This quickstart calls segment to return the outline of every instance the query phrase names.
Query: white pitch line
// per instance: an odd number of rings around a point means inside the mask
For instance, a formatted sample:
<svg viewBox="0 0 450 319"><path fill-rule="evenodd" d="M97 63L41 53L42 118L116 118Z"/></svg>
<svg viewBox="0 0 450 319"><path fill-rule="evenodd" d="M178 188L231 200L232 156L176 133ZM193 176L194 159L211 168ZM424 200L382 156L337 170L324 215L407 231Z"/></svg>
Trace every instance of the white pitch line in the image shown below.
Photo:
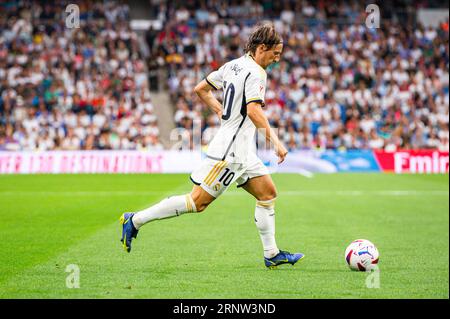
<svg viewBox="0 0 450 319"><path fill-rule="evenodd" d="M449 191L429 190L431 191L406 190L366 191L346 190L342 191L324 190L317 191L279 191L280 196L327 196L331 195L340 196L363 196L367 195L384 196L449 196ZM53 191L32 191L28 192L24 191L20 191L16 192L12 191L8 191L4 192L0 192L0 196L140 196L161 195L165 195L169 192L151 191L139 191L135 192L131 191L77 191L71 192L65 191L61 192ZM244 191L228 191L224 194L226 195L248 196L248 193Z"/></svg>
<svg viewBox="0 0 450 319"><path fill-rule="evenodd" d="M303 169L298 169L298 174L308 178L313 178L314 176L315 175L311 172L307 170Z"/></svg>

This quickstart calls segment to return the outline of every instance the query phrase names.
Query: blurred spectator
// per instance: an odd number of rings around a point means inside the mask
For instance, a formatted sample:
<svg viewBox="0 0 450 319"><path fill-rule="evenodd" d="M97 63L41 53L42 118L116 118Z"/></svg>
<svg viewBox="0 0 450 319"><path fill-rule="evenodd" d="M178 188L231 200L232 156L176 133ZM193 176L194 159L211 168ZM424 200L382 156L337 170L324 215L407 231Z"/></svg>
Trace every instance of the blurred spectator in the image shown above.
<svg viewBox="0 0 450 319"><path fill-rule="evenodd" d="M8 14L0 16L0 129L0 149L15 150L80 149L160 149L158 124L149 90L159 90L157 69L168 70L167 88L175 107L174 123L178 129L187 129L186 138L193 137L192 124L202 122L202 145L206 147L220 124L218 119L193 93L194 86L222 64L243 54L243 47L255 23L264 19L271 20L284 39L284 50L281 62L269 67L265 113L289 149L358 149L365 148L390 150L430 148L449 151L449 48L448 19L436 28L422 26L414 20L417 7L446 5L433 0L388 2L380 3L383 18L379 29L367 29L364 24L366 15L364 3L326 0L270 1L195 1L152 1L152 11L164 27L160 30L151 29L144 35L152 54L146 63L150 74L146 74L136 34L129 29L129 6L118 2L80 2L81 29L66 29L61 13L65 10L60 3L43 5L35 1L12 1L12 5L1 8ZM221 100L221 91L213 92Z"/></svg>
<svg viewBox="0 0 450 319"><path fill-rule="evenodd" d="M0 14L0 127L6 127L0 138L0 150L37 150L41 151L57 149L64 150L95 149L136 149L144 135L148 138L146 144L159 149L159 135L144 64L139 48L137 36L129 27L129 5L113 1L99 2L75 1L80 7L80 28L67 29L64 22L65 3L43 4L36 1L12 1L10 6L0 8L5 14Z"/></svg>
<svg viewBox="0 0 450 319"><path fill-rule="evenodd" d="M220 1L193 1L196 5L189 10L175 2L165 8L168 22L155 38L154 50L164 54L166 67L169 71L168 88L176 107L174 120L178 127L185 127L186 117L192 121L201 118L204 132L210 140L211 130L218 124L209 120L210 112L192 92L194 86L210 72L226 62L243 54L243 48L253 25L262 18L275 18L274 25L284 38L284 51L280 63L269 67L265 110L272 125L276 128L289 149L332 148L336 149L365 148L394 150L400 148L439 148L448 151L449 67L448 21L436 28L413 25L414 3L404 2L399 8L387 3L381 4L383 12L389 12L390 19L383 19L380 29L365 28L365 8L363 3L321 0L315 6L312 1L281 1L270 5L265 1L226 2ZM420 6L435 5L433 1L421 1ZM220 99L221 92L213 92ZM399 22L392 19L395 14Z"/></svg>

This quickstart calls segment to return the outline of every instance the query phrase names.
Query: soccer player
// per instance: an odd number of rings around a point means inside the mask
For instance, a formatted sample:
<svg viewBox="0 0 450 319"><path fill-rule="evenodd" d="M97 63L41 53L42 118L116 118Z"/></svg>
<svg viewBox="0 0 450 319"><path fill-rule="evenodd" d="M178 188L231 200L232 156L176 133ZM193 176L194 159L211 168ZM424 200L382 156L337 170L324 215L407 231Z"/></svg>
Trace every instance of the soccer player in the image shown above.
<svg viewBox="0 0 450 319"><path fill-rule="evenodd" d="M271 24L265 24L258 27L250 36L245 49L245 55L226 63L217 70L211 73L195 87L195 92L204 103L208 105L221 119L221 126L208 147L207 156L189 178L195 184L189 194L168 197L155 205L136 213L124 213L120 219L122 226L122 241L124 249L130 253L132 239L136 237L141 227L145 224L152 221L179 216L185 213L201 213L234 182L256 198L255 221L263 245L265 266L271 268L288 263L293 265L305 256L301 253L291 253L278 249L275 239L275 203L277 192L267 168L257 156L255 138L256 130L264 130L266 140L272 144L278 157L278 164L283 162L288 152L271 128L263 110L267 76L265 69L271 64L279 61L283 47L282 39ZM214 96L211 90L223 90L223 105Z"/></svg>

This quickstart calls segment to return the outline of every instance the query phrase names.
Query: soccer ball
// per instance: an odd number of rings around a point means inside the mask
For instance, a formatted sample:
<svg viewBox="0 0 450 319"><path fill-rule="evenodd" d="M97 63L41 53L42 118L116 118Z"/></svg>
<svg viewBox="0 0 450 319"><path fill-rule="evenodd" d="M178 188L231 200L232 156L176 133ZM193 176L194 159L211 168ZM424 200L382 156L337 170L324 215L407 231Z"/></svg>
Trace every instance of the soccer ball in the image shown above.
<svg viewBox="0 0 450 319"><path fill-rule="evenodd" d="M355 270L363 271L370 270L374 268L378 262L379 258L379 253L375 245L371 242L367 240L363 239L357 239L350 244L347 248L345 252L345 259L350 269Z"/></svg>

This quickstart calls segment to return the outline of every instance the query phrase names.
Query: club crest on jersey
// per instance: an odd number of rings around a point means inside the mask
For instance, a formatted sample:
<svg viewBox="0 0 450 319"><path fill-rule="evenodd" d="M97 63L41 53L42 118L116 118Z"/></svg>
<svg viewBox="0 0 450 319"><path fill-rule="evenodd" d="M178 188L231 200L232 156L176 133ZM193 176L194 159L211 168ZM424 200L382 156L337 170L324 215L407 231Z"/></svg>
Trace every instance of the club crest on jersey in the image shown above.
<svg viewBox="0 0 450 319"><path fill-rule="evenodd" d="M244 68L238 68L240 67L236 64L234 64L231 69L233 72L234 70L234 72L237 77L238 73Z"/></svg>

